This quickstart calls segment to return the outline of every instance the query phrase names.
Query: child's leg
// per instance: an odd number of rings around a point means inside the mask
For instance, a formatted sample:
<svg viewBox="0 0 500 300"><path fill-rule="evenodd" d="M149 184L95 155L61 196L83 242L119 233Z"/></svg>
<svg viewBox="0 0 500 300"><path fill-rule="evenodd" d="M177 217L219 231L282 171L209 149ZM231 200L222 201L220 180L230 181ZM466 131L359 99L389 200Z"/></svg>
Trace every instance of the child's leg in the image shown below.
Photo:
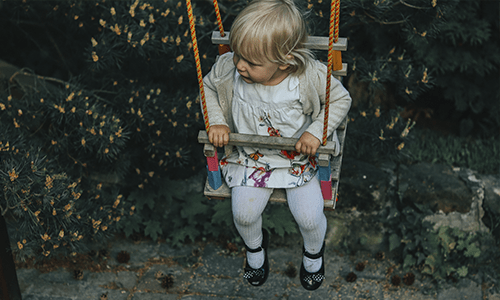
<svg viewBox="0 0 500 300"><path fill-rule="evenodd" d="M315 254L319 253L323 245L327 227L327 221L323 211L324 209L324 202L321 191L321 188L318 176L315 176L312 181L302 186L294 188L286 189L288 205L298 225L304 241L304 249L310 254ZM305 257L304 260L304 266L308 272L316 272L321 266L321 260L319 259L314 262Z"/></svg>
<svg viewBox="0 0 500 300"><path fill-rule="evenodd" d="M263 239L262 230L262 214L274 189L241 186L232 188L232 209L234 222L236 227L246 246L252 249L260 248ZM260 252L254 253L247 252L247 263L253 268L260 268L264 262L264 254L261 250Z"/></svg>

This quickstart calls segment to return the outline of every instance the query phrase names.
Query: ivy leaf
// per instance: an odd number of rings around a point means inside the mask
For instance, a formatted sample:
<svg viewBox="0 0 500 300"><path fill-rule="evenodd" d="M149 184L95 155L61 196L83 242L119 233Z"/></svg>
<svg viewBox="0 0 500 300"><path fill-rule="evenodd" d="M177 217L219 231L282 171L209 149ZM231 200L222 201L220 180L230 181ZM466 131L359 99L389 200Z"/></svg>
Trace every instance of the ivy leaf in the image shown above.
<svg viewBox="0 0 500 300"><path fill-rule="evenodd" d="M189 238L193 242L199 233L194 227L189 226L182 229L179 229L175 231L170 235L171 241L173 246L180 246L185 242L186 238Z"/></svg>
<svg viewBox="0 0 500 300"><path fill-rule="evenodd" d="M146 227L144 232L145 232L146 235L151 237L152 239L156 241L158 237L159 234L162 234L162 230L160 227L160 222L155 220L151 220L144 223Z"/></svg>
<svg viewBox="0 0 500 300"><path fill-rule="evenodd" d="M393 233L389 238L389 251L391 251L399 247L401 243L401 239L397 234Z"/></svg>
<svg viewBox="0 0 500 300"><path fill-rule="evenodd" d="M232 218L232 212L231 205L230 201L219 201L214 207L215 212L212 217L212 223L219 224L225 226L232 226L233 223Z"/></svg>
<svg viewBox="0 0 500 300"><path fill-rule="evenodd" d="M409 254L407 255L406 256L404 260L403 267L403 268L407 269L415 265L416 261L416 259L413 255Z"/></svg>
<svg viewBox="0 0 500 300"><path fill-rule="evenodd" d="M461 277L465 277L468 273L468 268L465 266L463 266L457 269L457 274L461 276Z"/></svg>
<svg viewBox="0 0 500 300"><path fill-rule="evenodd" d="M421 253L423 252L418 252L417 255L417 260L416 265L420 265L424 260L425 262L426 257L425 254Z"/></svg>
<svg viewBox="0 0 500 300"><path fill-rule="evenodd" d="M143 199L143 203L147 205L151 210L153 210L155 205L155 198L150 196L151 197L146 197Z"/></svg>
<svg viewBox="0 0 500 300"><path fill-rule="evenodd" d="M129 222L125 222L121 223L125 225L123 225L123 230L127 237L131 236L134 232L139 232L140 230L139 224L138 223L131 220L127 221Z"/></svg>
<svg viewBox="0 0 500 300"><path fill-rule="evenodd" d="M466 257L472 257L477 258L480 256L481 252L481 251L474 242L467 247L467 249L464 254L465 254Z"/></svg>
<svg viewBox="0 0 500 300"><path fill-rule="evenodd" d="M428 255L425 261L425 267L422 273L432 274L435 272L436 262L436 258L433 256L435 255Z"/></svg>

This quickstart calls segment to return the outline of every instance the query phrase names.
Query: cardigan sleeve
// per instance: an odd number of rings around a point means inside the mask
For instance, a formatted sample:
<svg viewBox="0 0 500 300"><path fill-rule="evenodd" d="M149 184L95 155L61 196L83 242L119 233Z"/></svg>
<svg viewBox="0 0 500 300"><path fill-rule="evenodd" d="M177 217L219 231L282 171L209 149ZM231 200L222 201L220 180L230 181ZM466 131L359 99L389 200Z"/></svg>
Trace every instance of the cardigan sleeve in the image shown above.
<svg viewBox="0 0 500 300"><path fill-rule="evenodd" d="M216 62L209 73L203 78L204 91L205 95L207 111L209 125L224 125L228 126L221 107L219 100L219 96L217 90L217 86L218 78L217 74L218 70L217 62ZM201 108L203 113L203 103L200 101Z"/></svg>
<svg viewBox="0 0 500 300"><path fill-rule="evenodd" d="M331 80L329 112L327 132L329 137L340 124L346 116L350 108L352 100L348 92L339 81L332 76ZM320 62L316 62L315 66L317 70L309 79L313 84L319 97L320 109L318 114L313 119L313 121L306 131L312 134L322 142L324 122L325 105L327 68Z"/></svg>

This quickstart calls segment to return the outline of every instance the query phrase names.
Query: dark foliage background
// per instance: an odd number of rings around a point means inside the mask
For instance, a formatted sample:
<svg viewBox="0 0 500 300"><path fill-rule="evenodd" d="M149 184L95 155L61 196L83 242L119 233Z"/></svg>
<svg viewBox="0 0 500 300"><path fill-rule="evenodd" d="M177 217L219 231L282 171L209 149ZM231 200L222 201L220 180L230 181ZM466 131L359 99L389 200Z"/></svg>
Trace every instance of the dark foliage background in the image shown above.
<svg viewBox="0 0 500 300"><path fill-rule="evenodd" d="M165 184L171 179L189 178L204 168L204 159L196 139L198 130L202 128L192 47L184 1L76 1L0 1L0 122L1 176L5 195L0 201L3 215L20 223L13 240L18 241L17 254L26 257L41 254L47 256L63 251L74 254L88 241L105 237L118 227L128 233L143 232L152 237L164 236L178 242L197 237L196 231L188 230L169 237L166 228L185 228L195 222L198 229L214 220L196 218L205 206L191 205L192 210L183 212L183 218L171 211L150 217L160 207L165 210L179 205L163 205L174 198L165 191L183 188ZM340 36L349 37L349 48L342 59L349 64L349 75L343 80L354 98L347 145L350 154L374 158L383 154L398 159L405 156L401 150L414 123L452 134L477 137L497 136L500 132L499 69L500 63L498 1L443 0L342 0ZM214 62L217 49L210 42L211 31L217 28L211 1L193 1L196 17L196 27L204 75ZM306 12L312 35L328 35L329 1L301 1L297 4ZM220 0L220 5L226 29L245 4L245 0ZM318 53L319 59L325 59L325 53ZM213 235L221 233L210 226ZM189 199L199 199L190 194Z"/></svg>

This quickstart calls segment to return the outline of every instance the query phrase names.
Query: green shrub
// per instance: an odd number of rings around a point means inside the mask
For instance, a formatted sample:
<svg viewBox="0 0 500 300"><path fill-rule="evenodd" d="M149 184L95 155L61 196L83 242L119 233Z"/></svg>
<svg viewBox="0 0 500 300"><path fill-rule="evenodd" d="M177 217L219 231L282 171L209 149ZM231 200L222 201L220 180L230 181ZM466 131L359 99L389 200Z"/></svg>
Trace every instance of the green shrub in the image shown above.
<svg viewBox="0 0 500 300"><path fill-rule="evenodd" d="M189 190L190 180L179 181L169 180L160 180L154 186L160 187L133 191L124 201L125 214L118 224L119 229L123 230L128 237L137 232L153 239L164 238L170 244L174 246L180 246L184 243L206 238L224 238L234 241L239 240L233 221L230 200L208 200L200 191ZM279 236L298 232L294 219L285 205L269 205L263 216L263 226Z"/></svg>

